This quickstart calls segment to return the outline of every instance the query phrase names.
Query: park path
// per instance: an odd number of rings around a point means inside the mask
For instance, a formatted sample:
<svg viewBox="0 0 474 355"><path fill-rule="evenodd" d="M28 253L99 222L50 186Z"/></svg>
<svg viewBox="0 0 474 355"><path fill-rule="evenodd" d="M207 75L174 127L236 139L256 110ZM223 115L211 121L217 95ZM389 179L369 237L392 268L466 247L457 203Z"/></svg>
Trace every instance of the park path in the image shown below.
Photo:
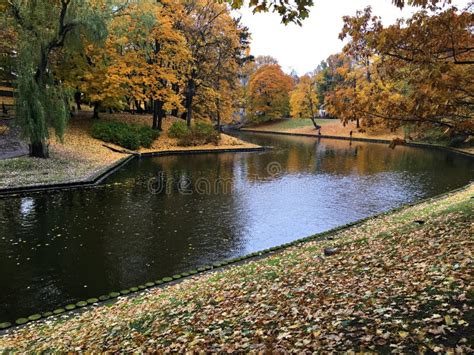
<svg viewBox="0 0 474 355"><path fill-rule="evenodd" d="M27 144L22 141L19 137L19 132L17 128L13 126L11 120L0 120L0 124L6 124L10 129L8 133L0 136L0 160L5 159L23 156L28 154L28 148Z"/></svg>

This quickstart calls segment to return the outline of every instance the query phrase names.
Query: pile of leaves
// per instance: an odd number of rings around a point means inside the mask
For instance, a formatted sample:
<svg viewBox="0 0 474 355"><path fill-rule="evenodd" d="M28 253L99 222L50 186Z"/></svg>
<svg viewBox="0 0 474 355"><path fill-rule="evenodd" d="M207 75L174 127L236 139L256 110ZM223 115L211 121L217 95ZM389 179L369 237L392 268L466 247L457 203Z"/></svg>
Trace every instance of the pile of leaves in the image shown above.
<svg viewBox="0 0 474 355"><path fill-rule="evenodd" d="M132 124L116 121L100 121L93 124L91 133L93 137L103 141L115 144L131 150L136 150L142 147L149 148L152 144L154 140L158 138L159 132L146 126Z"/></svg>
<svg viewBox="0 0 474 355"><path fill-rule="evenodd" d="M472 280L473 220L473 185L464 191L387 216L377 218L338 234L325 241L302 244L266 258L254 261L219 272L203 275L163 289L154 289L134 298L124 298L112 305L100 306L68 319L67 316L30 325L0 337L0 350L37 350L142 351L153 350L182 352L188 350L217 352L254 351L289 351L316 350L320 351L437 352L471 352L473 328ZM336 248L336 254L325 256L323 249Z"/></svg>

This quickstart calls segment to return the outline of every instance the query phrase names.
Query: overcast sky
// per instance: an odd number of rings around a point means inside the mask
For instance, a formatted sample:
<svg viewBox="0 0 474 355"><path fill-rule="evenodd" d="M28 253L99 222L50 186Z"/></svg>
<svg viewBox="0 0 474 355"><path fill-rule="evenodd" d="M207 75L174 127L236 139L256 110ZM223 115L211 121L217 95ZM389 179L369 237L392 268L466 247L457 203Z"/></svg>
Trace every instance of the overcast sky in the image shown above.
<svg viewBox="0 0 474 355"><path fill-rule="evenodd" d="M342 27L342 15L355 15L356 10L363 10L368 4L372 6L373 14L381 16L385 25L394 23L397 18L409 16L414 12L414 8L406 8L402 11L391 4L391 0L314 0L315 5L311 9L309 17L303 23L302 27L291 24L286 26L282 24L279 15L272 13L254 14L248 9L239 10L235 13L242 16L242 22L249 28L252 35L251 51L253 55L270 55L278 59L283 69L288 73L294 68L300 76L315 69L317 65L331 54L339 52L343 46L343 42L338 39L338 35ZM468 0L453 0L458 7L467 6Z"/></svg>

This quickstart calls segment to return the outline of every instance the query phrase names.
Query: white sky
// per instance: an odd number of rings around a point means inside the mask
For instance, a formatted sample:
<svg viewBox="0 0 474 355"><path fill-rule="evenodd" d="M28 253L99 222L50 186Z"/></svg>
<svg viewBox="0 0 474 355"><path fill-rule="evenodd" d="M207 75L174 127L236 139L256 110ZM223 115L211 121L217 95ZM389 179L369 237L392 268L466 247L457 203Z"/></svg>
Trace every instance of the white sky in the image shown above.
<svg viewBox="0 0 474 355"><path fill-rule="evenodd" d="M288 73L294 68L300 76L315 69L319 63L330 55L341 51L344 43L337 38L343 26L342 15L355 15L356 10L363 10L366 6L371 5L374 15L380 15L385 26L394 23L397 18L410 16L416 9L406 8L402 11L393 5L391 0L314 0L314 5L311 9L309 17L303 21L302 27L292 24L286 26L282 24L278 14L270 13L253 14L247 7L235 12L236 16L242 15L242 23L248 27L252 36L251 51L254 56L263 55L270 55L278 59L283 69ZM460 8L465 7L469 0L452 0Z"/></svg>

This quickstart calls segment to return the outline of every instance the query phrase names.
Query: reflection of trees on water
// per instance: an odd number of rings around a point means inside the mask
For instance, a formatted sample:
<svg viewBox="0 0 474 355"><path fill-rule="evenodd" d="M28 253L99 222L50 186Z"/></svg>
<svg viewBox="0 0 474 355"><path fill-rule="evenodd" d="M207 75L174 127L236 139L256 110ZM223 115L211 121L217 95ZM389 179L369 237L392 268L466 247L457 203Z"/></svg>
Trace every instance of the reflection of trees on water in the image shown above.
<svg viewBox="0 0 474 355"><path fill-rule="evenodd" d="M444 152L398 146L393 150L382 144L298 137L272 137L254 142L276 147L260 153L213 154L136 159L107 180L106 184L98 188L32 195L27 197L0 199L0 238L0 260L0 281L4 287L0 300L0 316L8 309L24 309L23 316L43 304L48 309L77 297L84 298L127 287L186 270L197 265L232 256L240 251L286 241L290 238L316 232L315 227L323 229L385 209L388 203L399 203L439 193L464 184L473 176L473 165L467 159ZM169 193L153 194L148 191L148 180L162 173L171 184ZM194 188L203 178L210 183L212 193L197 193ZM177 182L186 180L191 186L192 194L180 193ZM281 175L274 176L267 168L273 161L281 165ZM220 181L231 182L228 191L217 190L213 184Z"/></svg>
<svg viewBox="0 0 474 355"><path fill-rule="evenodd" d="M458 172L466 170L469 165L469 159L444 151L401 146L391 149L386 144L370 143L343 140L323 139L317 139L304 137L280 136L271 136L272 145L278 146L278 149L268 151L264 156L253 156L248 158L248 179L252 181L270 179L271 175L266 170L266 166L276 160L280 165L284 174L322 173L345 176L354 175L365 176L393 172L398 172L413 176L426 177L419 182L430 191L445 190L451 186L459 186L465 183L465 175ZM270 139L263 137L263 144L270 144Z"/></svg>

